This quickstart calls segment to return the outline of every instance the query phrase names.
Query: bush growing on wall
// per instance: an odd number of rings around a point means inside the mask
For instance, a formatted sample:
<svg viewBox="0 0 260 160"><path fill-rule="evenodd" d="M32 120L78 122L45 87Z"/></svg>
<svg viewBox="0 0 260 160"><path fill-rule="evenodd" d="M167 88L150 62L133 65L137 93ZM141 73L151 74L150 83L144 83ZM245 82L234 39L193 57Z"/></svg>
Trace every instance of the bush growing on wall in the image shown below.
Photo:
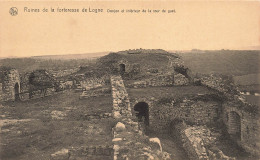
<svg viewBox="0 0 260 160"><path fill-rule="evenodd" d="M174 71L183 75L187 78L190 79L190 76L188 74L188 68L183 66L184 65L179 65L181 66L176 66L174 69Z"/></svg>
<svg viewBox="0 0 260 160"><path fill-rule="evenodd" d="M55 82L56 82L54 78L49 74L48 74L46 70L36 70L32 72L29 76L29 86L30 84L29 92L30 98L31 96L33 91L37 90L41 90L42 94L43 92L45 97L45 95L47 87L48 88L53 87L55 86Z"/></svg>

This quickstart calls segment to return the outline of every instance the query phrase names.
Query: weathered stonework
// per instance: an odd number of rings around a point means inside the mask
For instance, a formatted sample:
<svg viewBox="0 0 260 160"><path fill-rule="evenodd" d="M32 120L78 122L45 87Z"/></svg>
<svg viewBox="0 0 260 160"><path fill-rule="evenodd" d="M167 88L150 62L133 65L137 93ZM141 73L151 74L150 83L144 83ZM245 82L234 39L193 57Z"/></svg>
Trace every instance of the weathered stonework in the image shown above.
<svg viewBox="0 0 260 160"><path fill-rule="evenodd" d="M114 151L114 160L134 159L138 158L139 159L165 159L165 160L170 158L168 153L162 151L156 147L155 149L153 146L153 142L150 142L148 137L143 134L139 127L138 123L133 121L131 110L130 103L123 81L120 76L111 76L111 81L113 101L113 111L112 115L118 122L116 126L112 129L112 133L114 137L113 141L114 145L113 147Z"/></svg>
<svg viewBox="0 0 260 160"><path fill-rule="evenodd" d="M150 78L143 79L141 80L137 80L132 83L128 83L126 86L129 88L143 88L151 86L178 86L189 85L190 83L189 79L184 76L184 75L176 73L167 73L161 74L163 73L159 73L155 75L154 75Z"/></svg>
<svg viewBox="0 0 260 160"><path fill-rule="evenodd" d="M24 101L32 99L36 99L45 97L53 95L57 93L55 90L56 89L52 87L50 88L46 88L46 91L44 92L41 90L35 90L31 92L31 94L28 92L26 92L20 93L20 100Z"/></svg>
<svg viewBox="0 0 260 160"><path fill-rule="evenodd" d="M1 97L3 101L7 101L11 100L14 101L15 99L19 99L20 89L20 79L18 71L15 69L10 69L8 70L1 71L1 77L2 85L1 89L2 87L1 92L2 92L0 97Z"/></svg>
<svg viewBox="0 0 260 160"><path fill-rule="evenodd" d="M188 77L187 79L184 75L183 75L179 73L178 73L174 75L174 84L175 86L184 85L188 85L189 83Z"/></svg>
<svg viewBox="0 0 260 160"><path fill-rule="evenodd" d="M227 156L220 150L216 144L220 135L219 133L212 132L210 129L205 126L191 126L187 125L183 122L178 122L180 123L175 124L172 129L172 133L173 135L178 137L182 143L183 147L187 154L190 160L214 160L218 159L225 160L235 160L235 158Z"/></svg>
<svg viewBox="0 0 260 160"><path fill-rule="evenodd" d="M113 155L113 146L104 146L98 145L100 146L84 146L76 148L72 148L68 150L69 156L69 160L78 160L80 156L82 159L104 159L104 158L108 159L112 159ZM60 158L59 160L61 160Z"/></svg>
<svg viewBox="0 0 260 160"><path fill-rule="evenodd" d="M86 79L80 82L81 86L84 90L87 90L96 88L101 87L105 85L107 81L107 77L103 77L95 78L97 77L93 77L89 78L84 78Z"/></svg>
<svg viewBox="0 0 260 160"><path fill-rule="evenodd" d="M163 100L148 96L140 98L130 99L132 108L132 112L134 111L133 106L139 102L146 102L149 106L149 121L150 125L149 128L156 131L157 132L167 133L169 129L171 122L176 119L180 119L183 120L188 123L200 125L214 125L215 123L220 117L221 104L219 102L215 101L206 101L198 100L200 101L189 99L184 99L180 102L178 102L173 99L170 103L159 102Z"/></svg>
<svg viewBox="0 0 260 160"><path fill-rule="evenodd" d="M136 81L132 83L128 83L126 86L129 88L143 88L151 86L172 86L174 83L174 76L172 74L168 74L162 75L163 74L158 74L156 75L151 78L144 79L139 81Z"/></svg>
<svg viewBox="0 0 260 160"><path fill-rule="evenodd" d="M255 155L259 155L260 142L259 131L259 126L260 126L258 113L254 112L250 112L245 110L241 108L239 104L234 103L230 102L228 102L223 105L223 122L226 124L227 130L233 140L243 148L247 151Z"/></svg>
<svg viewBox="0 0 260 160"><path fill-rule="evenodd" d="M3 96L2 83L0 83L0 84L0 99L1 101Z"/></svg>
<svg viewBox="0 0 260 160"><path fill-rule="evenodd" d="M201 84L213 89L214 89L220 92L225 93L226 93L233 89L233 86L231 86L225 85L224 79L219 76L215 76L211 74L212 75L204 75L201 79L200 77Z"/></svg>
<svg viewBox="0 0 260 160"><path fill-rule="evenodd" d="M160 108L152 109L151 107L151 120L155 119L154 120L154 124L155 128L162 128L162 130L169 128L169 124L175 119L179 119L183 120L188 123L200 125L210 125L210 124L214 125L216 121L219 117L218 109L220 107L218 103L213 101L206 102L200 101L190 101L188 102L183 102L179 104L175 104L161 105Z"/></svg>

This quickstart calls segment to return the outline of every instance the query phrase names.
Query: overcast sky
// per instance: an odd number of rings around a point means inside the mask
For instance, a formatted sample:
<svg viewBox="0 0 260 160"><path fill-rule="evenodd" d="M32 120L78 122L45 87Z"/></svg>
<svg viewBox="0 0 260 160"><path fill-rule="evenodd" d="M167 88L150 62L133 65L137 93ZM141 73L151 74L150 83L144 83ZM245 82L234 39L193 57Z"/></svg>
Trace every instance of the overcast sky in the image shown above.
<svg viewBox="0 0 260 160"><path fill-rule="evenodd" d="M44 55L73 54L110 51L116 51L128 49L142 48L146 49L158 48L168 50L210 49L248 49L260 46L260 7L259 2L141 2L73 2L48 2L0 2L0 57L15 56L31 56ZM36 13L24 12L24 7L41 9L46 8L65 8L100 8L104 9L104 12L99 14L91 13ZM161 13L131 14L127 13L121 14L107 13L107 9L144 9L164 9L168 10L175 9L176 13L166 14ZM18 7L18 16L12 16L8 12L11 7Z"/></svg>

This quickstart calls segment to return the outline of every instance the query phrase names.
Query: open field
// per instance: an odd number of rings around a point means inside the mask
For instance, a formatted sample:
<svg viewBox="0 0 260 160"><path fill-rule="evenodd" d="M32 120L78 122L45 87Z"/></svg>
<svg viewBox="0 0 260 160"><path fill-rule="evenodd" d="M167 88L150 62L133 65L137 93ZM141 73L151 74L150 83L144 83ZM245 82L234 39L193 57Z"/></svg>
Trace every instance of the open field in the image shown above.
<svg viewBox="0 0 260 160"><path fill-rule="evenodd" d="M103 145L101 146L111 145L112 141L111 129L114 124L113 118L93 119L88 119L85 115L111 113L112 107L112 99L110 95L79 100L79 93L70 90L48 97L22 102L13 102L5 103L0 107L1 118L1 131L0 135L1 139L0 150L1 160L46 160L50 159L50 155L64 148L66 149L75 148L82 146L96 146ZM100 159L110 159L110 157L102 157L101 155Z"/></svg>
<svg viewBox="0 0 260 160"><path fill-rule="evenodd" d="M227 75L243 75L259 73L260 51L232 50L225 50L207 51L203 51L197 50L199 51L192 51L181 53L183 52L178 52L178 53L182 58L191 71L195 73L205 73L203 74L215 73Z"/></svg>

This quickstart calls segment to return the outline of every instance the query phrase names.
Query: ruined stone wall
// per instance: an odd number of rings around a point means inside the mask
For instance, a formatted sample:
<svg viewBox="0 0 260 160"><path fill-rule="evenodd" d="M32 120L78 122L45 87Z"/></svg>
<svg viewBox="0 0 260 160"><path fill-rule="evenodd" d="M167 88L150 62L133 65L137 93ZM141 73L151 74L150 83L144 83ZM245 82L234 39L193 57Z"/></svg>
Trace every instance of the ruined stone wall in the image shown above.
<svg viewBox="0 0 260 160"><path fill-rule="evenodd" d="M258 107L247 103L244 96L239 94L235 86L231 84L228 85L223 78L211 75L210 76L206 76L200 79L202 84L214 89L222 93L226 96L228 100L223 105L222 119L226 127L228 133L234 141L247 151L254 155L260 155L259 151L260 149L260 139L259 134L260 128L259 115Z"/></svg>
<svg viewBox="0 0 260 160"><path fill-rule="evenodd" d="M151 77L153 78L149 78L142 80L138 81L134 81L134 82L127 85L127 87L132 88L143 88L151 86L172 86L174 83L173 78L174 80L173 75L169 74L167 75L158 75Z"/></svg>
<svg viewBox="0 0 260 160"><path fill-rule="evenodd" d="M214 125L216 121L216 120L220 118L220 109L220 105L218 102L212 101L199 101L189 100L185 99L180 102L175 102L174 100L169 103L167 103L159 102L163 100L155 99L157 98L147 96L147 97L138 98L134 99L130 99L132 110L133 111L133 106L139 102L146 102L149 106L149 121L150 125L149 128L155 131L164 133L168 132L171 122L176 119L180 119L184 120L184 121L192 124L209 125Z"/></svg>
<svg viewBox="0 0 260 160"><path fill-rule="evenodd" d="M229 92L232 86L225 84L225 80L219 76L210 75L208 76L209 75L204 75L201 79L200 77L201 84L213 89L214 89L220 92L225 93Z"/></svg>
<svg viewBox="0 0 260 160"><path fill-rule="evenodd" d="M223 121L227 128L227 132L231 135L231 138L235 141L243 148L254 155L260 155L259 153L260 147L260 143L259 130L260 132L259 125L260 127L259 121L259 117L258 113L254 113L243 110L238 104L230 102L228 102L223 105ZM237 131L240 132L240 137L232 137L232 133L237 130ZM238 115L239 115L239 118L233 119L235 118L230 116L233 116L234 112Z"/></svg>
<svg viewBox="0 0 260 160"><path fill-rule="evenodd" d="M105 158L108 159L112 159L113 155L113 147L111 146L103 146L99 145L101 146L95 146L79 147L75 147L67 151L68 153L69 151L69 157L67 156L68 154L65 154L65 156L61 154L59 156L59 153L55 153L51 155L51 160L68 160L66 159L73 160L77 160L79 156L81 156L83 160L83 156L86 159L101 159Z"/></svg>
<svg viewBox="0 0 260 160"><path fill-rule="evenodd" d="M2 101L3 92L2 89L2 83L0 83L0 101Z"/></svg>
<svg viewBox="0 0 260 160"><path fill-rule="evenodd" d="M60 81L59 84L59 88L62 90L66 89L70 89L73 88L74 82L72 80L69 80L65 81Z"/></svg>
<svg viewBox="0 0 260 160"><path fill-rule="evenodd" d="M31 92L31 98L30 95L29 91L20 93L20 98L23 102L24 101L32 99L36 99L45 97L53 95L57 93L55 90L56 89L52 87L50 88L46 88L46 92L45 93L41 90L35 90Z"/></svg>
<svg viewBox="0 0 260 160"><path fill-rule="evenodd" d="M146 78L141 80L137 80L131 83L128 83L126 86L130 88L143 88L151 86L181 86L190 84L189 80L184 75L175 73L159 73L154 75L150 78Z"/></svg>
<svg viewBox="0 0 260 160"><path fill-rule="evenodd" d="M189 83L189 79L187 78L183 75L179 73L175 73L177 74L174 74L174 85L177 86L188 85Z"/></svg>
<svg viewBox="0 0 260 160"><path fill-rule="evenodd" d="M48 70L50 74L51 74L55 77L61 77L69 75L73 73L75 73L79 71L81 69L79 68L74 68L72 69L58 70L59 71L55 70Z"/></svg>
<svg viewBox="0 0 260 160"><path fill-rule="evenodd" d="M20 79L18 70L14 69L12 69L8 71L7 70L5 76L3 77L2 88L2 96L1 96L3 101L14 100L15 100L15 86L17 83L18 87L18 92L20 92Z"/></svg>
<svg viewBox="0 0 260 160"><path fill-rule="evenodd" d="M219 117L218 109L220 105L216 102L211 101L207 102L199 101L188 101L177 104L170 104L160 105L160 107L155 108L151 108L150 112L151 114L151 118L154 119L154 125L157 128L167 129L172 121L176 119L181 119L188 123L194 124L205 125L211 125L215 123L215 122Z"/></svg>
<svg viewBox="0 0 260 160"><path fill-rule="evenodd" d="M143 134L139 127L138 123L133 121L130 104L129 98L122 79L120 76L111 76L111 81L113 101L113 108L112 115L117 121L116 126L112 129L112 133L114 138L113 140L114 160L121 160L126 159L133 160L137 158L140 159L163 159L161 160L171 159L168 153L162 151L162 148L154 147L153 142L150 142L148 137Z"/></svg>
<svg viewBox="0 0 260 160"><path fill-rule="evenodd" d="M220 134L215 132L213 132L208 128L204 126L189 126L182 122L181 122L172 127L174 132L171 133L176 136L178 136L181 142L183 147L187 154L190 160L213 160L217 159L226 160L235 160L235 158L234 157L230 157L224 154L222 151L216 144L217 139L219 139Z"/></svg>
<svg viewBox="0 0 260 160"><path fill-rule="evenodd" d="M87 90L100 87L106 85L107 81L108 83L109 81L108 77L104 76L105 77L98 77L100 78L95 77L87 78L83 80L80 82L81 86L83 89L83 90Z"/></svg>
<svg viewBox="0 0 260 160"><path fill-rule="evenodd" d="M181 124L177 127L174 128L177 129L180 135L180 140L182 143L182 145L190 160L208 159L210 159L209 158L206 152L206 149L203 142L202 138L199 136L198 136L193 132L191 132L195 130L191 127L188 127Z"/></svg>
<svg viewBox="0 0 260 160"><path fill-rule="evenodd" d="M115 69L119 72L121 68L120 67L121 64L123 64L125 68L125 73L127 73L131 72L134 68L135 64L131 64L126 60L123 59L119 61L118 62L113 64L114 68ZM140 68L139 69L140 71Z"/></svg>

